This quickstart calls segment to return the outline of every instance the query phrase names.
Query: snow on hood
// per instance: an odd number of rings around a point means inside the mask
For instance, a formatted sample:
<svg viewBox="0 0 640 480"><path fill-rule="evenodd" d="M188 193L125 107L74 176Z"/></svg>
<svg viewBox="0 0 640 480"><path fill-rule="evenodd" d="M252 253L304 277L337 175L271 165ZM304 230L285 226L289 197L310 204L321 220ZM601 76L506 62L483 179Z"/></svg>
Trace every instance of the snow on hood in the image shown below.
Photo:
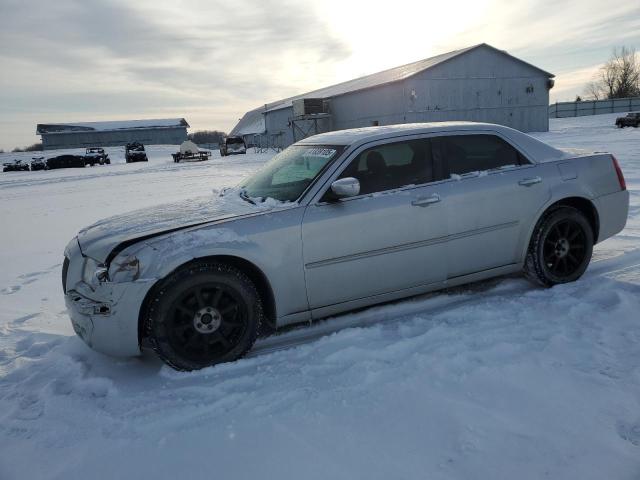
<svg viewBox="0 0 640 480"><path fill-rule="evenodd" d="M167 232L214 221L220 221L270 210L279 207L287 207L291 204L269 199L253 204L240 198L238 189L228 189L219 194L216 190L213 195L186 200L133 211L128 213L107 218L97 222L81 230L77 236L83 254L104 263L111 252L121 243L137 239L148 238Z"/></svg>

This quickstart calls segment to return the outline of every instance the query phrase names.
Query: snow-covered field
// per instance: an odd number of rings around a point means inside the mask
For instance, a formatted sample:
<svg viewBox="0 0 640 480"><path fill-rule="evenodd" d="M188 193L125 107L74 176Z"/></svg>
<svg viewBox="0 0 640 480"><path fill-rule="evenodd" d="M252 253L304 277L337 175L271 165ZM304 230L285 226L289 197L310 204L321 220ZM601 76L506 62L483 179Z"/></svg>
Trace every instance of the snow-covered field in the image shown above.
<svg viewBox="0 0 640 480"><path fill-rule="evenodd" d="M111 150L112 166L40 172L17 172L0 176L0 479L112 479L116 478L443 479L640 479L640 129L614 129L612 115L551 120L551 132L535 136L554 145L614 152L621 162L631 194L630 218L623 233L595 247L593 263L581 281L547 290L536 288L520 278L502 279L366 310L258 342L253 357L189 374L173 372L151 357L118 361L93 352L74 336L65 312L60 283L62 251L68 240L82 227L102 217L137 208L205 194L236 183L271 157L271 153L227 157L194 164L174 164L169 155L177 146L149 147L150 163L124 164L120 150Z"/></svg>

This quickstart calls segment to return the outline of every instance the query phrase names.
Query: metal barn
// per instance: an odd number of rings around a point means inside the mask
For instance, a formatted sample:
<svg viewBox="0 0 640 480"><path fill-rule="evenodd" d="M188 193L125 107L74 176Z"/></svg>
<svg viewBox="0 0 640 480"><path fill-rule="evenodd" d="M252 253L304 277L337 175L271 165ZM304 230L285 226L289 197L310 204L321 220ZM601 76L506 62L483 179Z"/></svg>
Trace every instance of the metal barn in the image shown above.
<svg viewBox="0 0 640 480"><path fill-rule="evenodd" d="M307 136L327 131L376 125L457 120L477 121L501 124L526 132L548 130L549 89L553 87L554 75L485 43L443 54L268 104L246 113L230 133L243 136L248 144L264 148L283 148Z"/></svg>
<svg viewBox="0 0 640 480"><path fill-rule="evenodd" d="M121 121L89 122L66 124L37 124L36 134L41 135L44 150L54 149L81 148L95 146L119 146L136 141L145 144L165 144L174 145L179 144L187 139L187 129L189 125L184 118L176 119L160 119Z"/></svg>

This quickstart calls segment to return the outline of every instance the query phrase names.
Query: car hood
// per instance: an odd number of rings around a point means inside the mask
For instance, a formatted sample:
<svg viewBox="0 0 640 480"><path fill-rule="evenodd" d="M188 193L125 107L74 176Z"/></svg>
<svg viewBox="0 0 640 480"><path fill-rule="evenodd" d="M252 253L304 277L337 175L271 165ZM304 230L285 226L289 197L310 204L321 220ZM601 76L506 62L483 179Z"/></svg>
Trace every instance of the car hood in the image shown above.
<svg viewBox="0 0 640 480"><path fill-rule="evenodd" d="M83 254L103 263L107 262L112 252L120 246L129 244L133 241L150 238L161 234L186 228L201 224L224 220L254 214L265 210L264 206L251 204L232 194L223 197L216 195L191 199L183 201L146 208L107 218L81 230L78 235L78 241Z"/></svg>

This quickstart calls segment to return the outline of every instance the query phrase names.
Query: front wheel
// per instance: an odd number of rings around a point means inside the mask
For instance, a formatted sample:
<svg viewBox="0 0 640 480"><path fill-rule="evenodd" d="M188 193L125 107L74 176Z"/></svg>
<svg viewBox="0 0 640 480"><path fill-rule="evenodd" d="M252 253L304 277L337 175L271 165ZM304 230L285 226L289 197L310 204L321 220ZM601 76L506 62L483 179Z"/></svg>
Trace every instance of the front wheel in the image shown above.
<svg viewBox="0 0 640 480"><path fill-rule="evenodd" d="M194 370L238 359L248 352L255 342L263 316L262 304L256 287L246 275L234 267L216 263L196 263L177 270L154 288L147 311L144 328L152 348L165 363L178 370Z"/></svg>
<svg viewBox="0 0 640 480"><path fill-rule="evenodd" d="M563 206L545 214L536 226L530 243L525 265L525 274L531 280L544 286L549 287L557 284L575 281L583 275L591 259L594 241L594 233L589 222L583 213L573 207Z"/></svg>

